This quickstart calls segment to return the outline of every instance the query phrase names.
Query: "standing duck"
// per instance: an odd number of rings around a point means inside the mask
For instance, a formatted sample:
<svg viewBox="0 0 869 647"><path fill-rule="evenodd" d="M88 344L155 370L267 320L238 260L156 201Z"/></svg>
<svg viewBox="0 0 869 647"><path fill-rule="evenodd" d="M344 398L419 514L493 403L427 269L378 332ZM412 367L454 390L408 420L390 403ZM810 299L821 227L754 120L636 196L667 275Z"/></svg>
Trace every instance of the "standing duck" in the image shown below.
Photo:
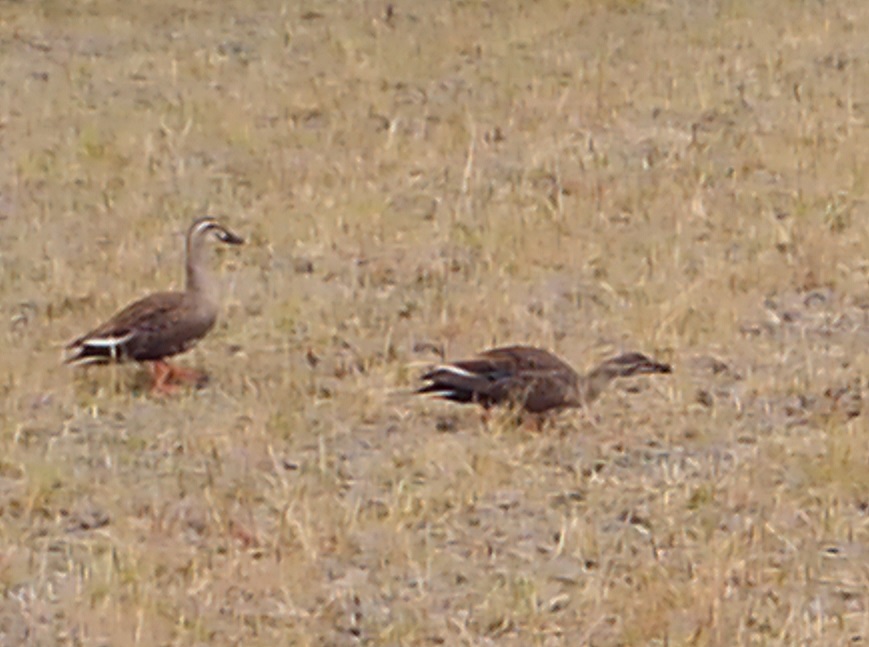
<svg viewBox="0 0 869 647"><path fill-rule="evenodd" d="M234 245L242 244L243 240L214 218L206 216L193 221L186 235L186 285L183 291L160 292L151 294L129 305L98 327L68 344L67 348L71 353L64 362L74 364L120 362L131 360L147 363L152 377L151 393L157 395L173 393L177 382L201 383L206 377L200 372L171 365L164 359L188 350L210 331L216 322L218 306L212 279L206 267L207 241L211 236L224 243Z"/></svg>
<svg viewBox="0 0 869 647"><path fill-rule="evenodd" d="M420 378L427 382L415 392L461 403L477 403L487 410L496 405L506 404L531 414L541 415L567 408L583 407L595 400L614 378L645 374L670 373L672 369L670 365L655 361L637 352L622 354L606 360L587 374L581 375L565 362L548 351L530 346L507 346L484 351L472 359L462 360L434 367Z"/></svg>

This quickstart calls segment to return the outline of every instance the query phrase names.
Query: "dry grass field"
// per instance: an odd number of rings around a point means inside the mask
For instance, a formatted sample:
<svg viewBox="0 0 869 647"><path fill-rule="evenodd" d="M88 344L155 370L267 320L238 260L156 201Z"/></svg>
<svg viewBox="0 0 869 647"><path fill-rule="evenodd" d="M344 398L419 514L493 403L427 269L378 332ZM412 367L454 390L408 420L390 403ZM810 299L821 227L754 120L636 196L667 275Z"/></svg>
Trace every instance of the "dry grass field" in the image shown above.
<svg viewBox="0 0 869 647"><path fill-rule="evenodd" d="M862 0L692 0L210 1L0 2L0 646L549 645L859 645L869 643L869 203L869 4ZM143 293L182 284L182 231L204 212L221 216L248 241L211 258L225 292L217 329L179 363L208 370L210 385L167 398L149 397L140 366L72 368L61 365L62 345ZM477 410L408 396L423 365L505 342L550 347L582 370L617 351L639 350L674 364L674 375L620 381L585 414L564 412L540 434L500 417L484 426Z"/></svg>

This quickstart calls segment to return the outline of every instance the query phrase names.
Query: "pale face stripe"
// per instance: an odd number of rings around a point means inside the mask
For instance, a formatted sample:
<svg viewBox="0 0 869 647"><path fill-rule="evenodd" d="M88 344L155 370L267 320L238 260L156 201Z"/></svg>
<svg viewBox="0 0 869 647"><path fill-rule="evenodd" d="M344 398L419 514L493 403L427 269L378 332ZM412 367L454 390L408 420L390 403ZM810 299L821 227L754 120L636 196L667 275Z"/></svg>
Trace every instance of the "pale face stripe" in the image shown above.
<svg viewBox="0 0 869 647"><path fill-rule="evenodd" d="M215 228L220 228L220 226L215 220L211 219L207 219L197 224L192 233L195 235L202 233L210 229Z"/></svg>

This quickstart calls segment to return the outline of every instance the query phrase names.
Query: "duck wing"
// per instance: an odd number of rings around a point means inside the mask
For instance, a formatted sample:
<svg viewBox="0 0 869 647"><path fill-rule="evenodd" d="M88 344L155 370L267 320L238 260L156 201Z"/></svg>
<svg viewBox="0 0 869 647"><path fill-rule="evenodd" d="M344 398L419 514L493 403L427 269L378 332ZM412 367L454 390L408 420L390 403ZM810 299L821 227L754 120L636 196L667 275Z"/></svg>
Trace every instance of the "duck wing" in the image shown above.
<svg viewBox="0 0 869 647"><path fill-rule="evenodd" d="M211 312L200 311L185 292L162 292L149 295L125 307L103 324L69 343L67 349L75 351L65 362L72 363L100 362L131 359L141 361L158 359L176 354L188 348L206 333L213 326L215 318Z"/></svg>
<svg viewBox="0 0 869 647"><path fill-rule="evenodd" d="M552 353L542 349L526 346L509 346L491 349L481 353L475 358L458 361L435 367L423 375L422 379L428 382L417 391L460 403L478 403L487 408L502 403L511 402L534 414L565 405L576 383L578 376L570 366Z"/></svg>

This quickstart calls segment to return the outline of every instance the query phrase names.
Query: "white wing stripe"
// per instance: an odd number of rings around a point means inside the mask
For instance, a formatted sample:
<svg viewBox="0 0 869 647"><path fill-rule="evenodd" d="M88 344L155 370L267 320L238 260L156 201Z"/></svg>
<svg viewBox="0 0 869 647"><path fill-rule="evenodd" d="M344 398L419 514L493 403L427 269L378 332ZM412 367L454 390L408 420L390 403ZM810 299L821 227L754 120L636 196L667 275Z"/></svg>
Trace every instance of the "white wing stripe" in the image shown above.
<svg viewBox="0 0 869 647"><path fill-rule="evenodd" d="M115 348L127 342L134 336L135 332L132 331L122 337L89 338L82 342L82 346L89 346L95 348Z"/></svg>
<svg viewBox="0 0 869 647"><path fill-rule="evenodd" d="M443 398L448 399L457 396L459 392L455 390L446 390L442 391L430 391L423 394L429 397L436 398Z"/></svg>
<svg viewBox="0 0 869 647"><path fill-rule="evenodd" d="M82 365L99 362L103 362L107 359L105 357L97 356L85 356L87 357L74 358L67 360L70 364L78 365Z"/></svg>
<svg viewBox="0 0 869 647"><path fill-rule="evenodd" d="M453 365L441 365L436 367L434 372L438 372L441 371L464 377L472 378L476 377L480 377L479 375L458 367Z"/></svg>

